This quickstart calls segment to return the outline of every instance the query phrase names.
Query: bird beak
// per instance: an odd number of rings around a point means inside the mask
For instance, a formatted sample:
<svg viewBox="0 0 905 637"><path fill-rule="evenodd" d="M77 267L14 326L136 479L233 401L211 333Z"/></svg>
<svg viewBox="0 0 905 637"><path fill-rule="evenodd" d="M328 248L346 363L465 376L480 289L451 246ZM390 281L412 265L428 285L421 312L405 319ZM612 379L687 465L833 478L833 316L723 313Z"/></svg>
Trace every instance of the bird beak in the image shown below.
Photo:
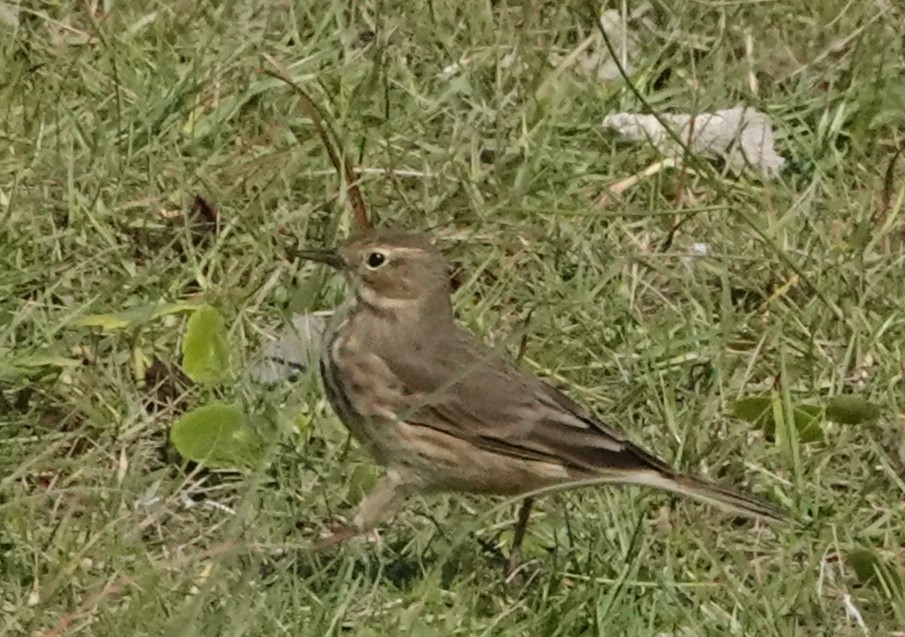
<svg viewBox="0 0 905 637"><path fill-rule="evenodd" d="M336 269L340 270L345 268L345 262L335 248L328 250L306 250L296 251L293 255L299 258L305 260L313 261L326 264Z"/></svg>

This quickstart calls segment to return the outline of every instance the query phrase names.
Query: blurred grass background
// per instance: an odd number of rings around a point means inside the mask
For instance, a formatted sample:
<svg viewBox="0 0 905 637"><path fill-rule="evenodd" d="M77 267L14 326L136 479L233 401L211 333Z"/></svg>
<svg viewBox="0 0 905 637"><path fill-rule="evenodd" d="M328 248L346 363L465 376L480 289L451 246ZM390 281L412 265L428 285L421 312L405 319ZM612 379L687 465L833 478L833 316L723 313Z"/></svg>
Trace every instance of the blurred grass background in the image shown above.
<svg viewBox="0 0 905 637"><path fill-rule="evenodd" d="M632 3L610 6L629 18L632 89L554 64L592 34L600 6L579 3L457 2L51 2L0 2L0 632L11 635L879 635L904 634L905 448L903 441L903 167L889 166L905 128L905 11L894 2ZM769 528L733 521L710 509L637 489L596 489L544 499L530 526L522 578L506 585L495 556L511 538L512 504L462 497L419 499L380 533L380 544L356 541L330 554L312 555L309 545L353 506L378 470L346 437L312 378L265 389L240 373L265 339L293 313L332 307L344 293L340 281L287 260L290 247L330 244L351 230L343 190L293 91L262 72L267 54L275 60L329 112L350 161L363 169L363 192L376 222L435 232L461 271L456 303L461 319L493 341L528 327L525 363L552 377L637 441L679 466L766 495L804 518L805 526ZM659 160L650 146L626 143L601 127L604 116L618 111L704 112L740 104L755 106L773 119L787 165L779 179L765 182L724 170L661 171L615 197L607 189ZM180 413L216 399L241 403L257 424L279 432L265 468L242 474L187 467L167 443L167 430ZM179 371L180 313L107 332L79 324L85 316L184 300L206 301L228 317L235 383L211 390L192 386ZM824 423L821 441L778 444L730 413L733 400L773 390L787 418L798 402L855 392L881 407L880 419L856 427Z"/></svg>

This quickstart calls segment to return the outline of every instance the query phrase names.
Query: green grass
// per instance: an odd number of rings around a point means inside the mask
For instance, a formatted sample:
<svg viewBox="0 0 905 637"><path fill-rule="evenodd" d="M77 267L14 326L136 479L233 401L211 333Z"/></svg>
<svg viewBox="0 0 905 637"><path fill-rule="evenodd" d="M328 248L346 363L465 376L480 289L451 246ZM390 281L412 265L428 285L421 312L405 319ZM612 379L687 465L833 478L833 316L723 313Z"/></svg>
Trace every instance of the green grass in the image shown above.
<svg viewBox="0 0 905 637"><path fill-rule="evenodd" d="M565 72L542 102L534 95L551 73L550 52L568 53L588 34L595 7L556 3L295 2L149 3L126 0L114 3L23 2L17 29L0 20L0 633L11 635L839 635L889 635L905 626L905 462L903 398L905 168L895 167L885 206L886 167L905 129L902 12L894 3L655 3L631 24L639 35L633 91ZM773 528L738 523L704 507L636 489L597 489L545 498L533 518L521 581L505 584L494 551L506 551L515 510L511 503L461 497L417 499L371 542L353 542L332 553L314 555L309 546L353 506L377 469L347 440L312 379L270 389L252 383L239 372L291 313L333 306L342 296L341 282L287 260L289 248L330 243L351 229L344 197L321 144L291 91L261 71L270 54L331 113L351 161L368 169L362 191L379 224L437 230L464 275L455 300L461 319L493 341L521 331L531 309L525 363L571 387L571 394L675 465L757 492L785 505L805 522ZM711 170L659 172L603 206L593 203L607 188L658 160L654 150L616 140L599 125L607 113L646 108L638 96L657 111L688 112L751 104L774 118L788 165L780 179L767 183ZM216 399L239 403L279 434L264 469L246 474L208 472L183 465L166 438L178 414ZM182 300L207 301L228 317L236 382L217 389L194 388L179 372L179 344L186 316L177 314L108 333L78 324L88 315ZM874 423L825 426L822 443L773 442L730 414L733 400L774 389L781 416L798 403L854 392L881 407ZM198 227L190 204L200 194L221 211L221 232ZM856 574L851 557L864 548L884 565L885 579ZM439 72L465 57L470 62L450 79ZM693 243L709 244L709 257L689 258Z"/></svg>

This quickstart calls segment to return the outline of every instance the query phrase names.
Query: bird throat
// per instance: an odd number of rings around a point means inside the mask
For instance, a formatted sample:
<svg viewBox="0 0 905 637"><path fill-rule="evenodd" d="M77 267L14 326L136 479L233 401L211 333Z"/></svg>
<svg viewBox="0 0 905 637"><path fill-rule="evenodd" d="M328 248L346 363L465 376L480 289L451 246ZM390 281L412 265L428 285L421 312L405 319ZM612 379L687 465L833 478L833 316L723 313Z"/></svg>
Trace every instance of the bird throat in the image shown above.
<svg viewBox="0 0 905 637"><path fill-rule="evenodd" d="M379 313L417 313L418 309L421 304L420 299L416 298L395 298L382 295L370 287L362 283L357 283L354 287L354 292L357 302L367 308Z"/></svg>

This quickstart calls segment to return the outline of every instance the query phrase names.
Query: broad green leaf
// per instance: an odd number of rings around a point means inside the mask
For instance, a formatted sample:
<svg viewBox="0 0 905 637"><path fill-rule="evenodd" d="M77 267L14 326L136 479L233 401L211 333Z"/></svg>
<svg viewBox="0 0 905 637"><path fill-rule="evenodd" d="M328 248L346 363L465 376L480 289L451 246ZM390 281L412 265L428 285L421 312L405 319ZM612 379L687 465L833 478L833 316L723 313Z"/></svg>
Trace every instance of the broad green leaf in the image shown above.
<svg viewBox="0 0 905 637"><path fill-rule="evenodd" d="M823 440L823 432L821 427L823 420L823 409L815 405L803 405L793 407L794 420L798 435L799 442L804 444Z"/></svg>
<svg viewBox="0 0 905 637"><path fill-rule="evenodd" d="M37 370L48 367L65 368L74 368L82 365L80 360L50 355L33 355L16 358L11 357L7 360L0 360L0 380L11 382L24 377L34 377Z"/></svg>
<svg viewBox="0 0 905 637"><path fill-rule="evenodd" d="M772 421L771 410L772 412L772 399L767 396L754 396L741 399L732 404L732 413L738 418L751 423L761 428L764 428L768 419Z"/></svg>
<svg viewBox="0 0 905 637"><path fill-rule="evenodd" d="M826 411L828 419L832 420L841 424L848 424L852 425L875 420L879 415L879 408L861 397L853 395L838 395L831 398L827 405Z"/></svg>
<svg viewBox="0 0 905 637"><path fill-rule="evenodd" d="M849 554L847 560L848 564L854 571L859 582L863 584L869 583L877 578L877 572L879 565L879 560L875 553L867 549L857 549Z"/></svg>
<svg viewBox="0 0 905 637"><path fill-rule="evenodd" d="M196 310L200 304L188 302L175 303L163 304L159 303L140 306L114 313L90 315L83 317L75 323L83 327L100 327L105 333L145 323L154 319L176 313Z"/></svg>
<svg viewBox="0 0 905 637"><path fill-rule="evenodd" d="M217 384L227 379L229 374L229 347L224 317L211 306L202 306L192 314L188 321L185 335L182 342L183 368L188 376L195 382L203 384Z"/></svg>
<svg viewBox="0 0 905 637"><path fill-rule="evenodd" d="M905 593L905 588L900 574L896 571L894 566L886 563L872 550L865 548L853 550L847 557L847 562L854 572L859 582L864 585L869 585L889 591L898 595Z"/></svg>
<svg viewBox="0 0 905 637"><path fill-rule="evenodd" d="M249 425L243 412L236 407L218 403L198 408L184 415L173 424L170 431L170 439L177 450L184 458L212 468L249 468L257 466L261 459L264 447L261 438Z"/></svg>
<svg viewBox="0 0 905 637"><path fill-rule="evenodd" d="M763 430L767 438L774 438L776 431L776 421L773 410L773 398L766 396L754 396L741 399L732 404L733 415L740 419L744 420ZM823 409L815 405L802 404L793 406L793 417L799 442L804 444L818 441L823 439L822 425L823 419Z"/></svg>

